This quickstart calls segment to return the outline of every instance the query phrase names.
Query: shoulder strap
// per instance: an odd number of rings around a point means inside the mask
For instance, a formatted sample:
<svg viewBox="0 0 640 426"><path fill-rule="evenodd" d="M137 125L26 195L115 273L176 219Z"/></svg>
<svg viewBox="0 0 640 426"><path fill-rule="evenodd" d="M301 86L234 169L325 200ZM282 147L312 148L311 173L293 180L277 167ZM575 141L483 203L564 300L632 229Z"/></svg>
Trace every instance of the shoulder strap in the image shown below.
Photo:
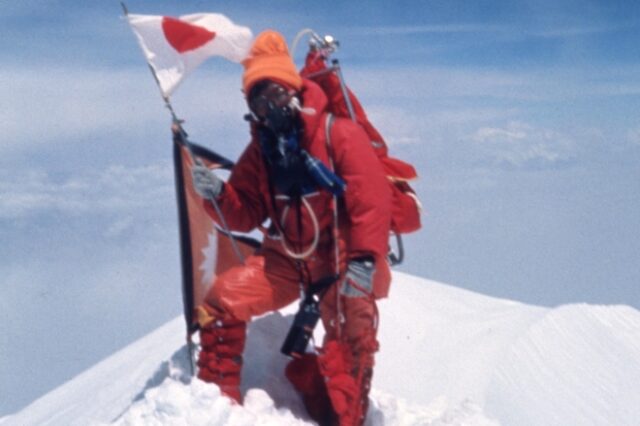
<svg viewBox="0 0 640 426"><path fill-rule="evenodd" d="M334 115L328 112L325 122L325 136L327 148L329 163L331 167L331 171L335 173L335 169L333 159L333 151L331 141L331 130L333 123L335 119Z"/></svg>
<svg viewBox="0 0 640 426"><path fill-rule="evenodd" d="M333 227L332 234L334 245L335 276L340 276L340 259L339 236L338 202L338 197L334 194L332 198ZM331 144L331 130L335 117L329 112L326 117L325 126L325 136L329 163L332 172L335 172L335 168L333 158L333 150ZM341 312L339 296L339 292L335 292L337 296L336 301L338 310L336 311ZM338 325L338 334L340 334L340 325Z"/></svg>

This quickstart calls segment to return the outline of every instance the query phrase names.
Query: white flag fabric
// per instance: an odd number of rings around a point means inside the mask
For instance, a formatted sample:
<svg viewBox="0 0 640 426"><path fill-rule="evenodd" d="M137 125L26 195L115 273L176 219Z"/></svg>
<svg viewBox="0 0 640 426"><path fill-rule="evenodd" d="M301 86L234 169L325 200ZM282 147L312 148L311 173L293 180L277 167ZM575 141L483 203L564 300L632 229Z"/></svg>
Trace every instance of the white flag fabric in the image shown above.
<svg viewBox="0 0 640 426"><path fill-rule="evenodd" d="M127 14L129 23L137 38L149 64L153 68L163 95L167 98L185 77L210 56L221 56L233 62L241 62L248 54L253 38L250 28L237 25L222 14L200 13L173 18L166 16Z"/></svg>

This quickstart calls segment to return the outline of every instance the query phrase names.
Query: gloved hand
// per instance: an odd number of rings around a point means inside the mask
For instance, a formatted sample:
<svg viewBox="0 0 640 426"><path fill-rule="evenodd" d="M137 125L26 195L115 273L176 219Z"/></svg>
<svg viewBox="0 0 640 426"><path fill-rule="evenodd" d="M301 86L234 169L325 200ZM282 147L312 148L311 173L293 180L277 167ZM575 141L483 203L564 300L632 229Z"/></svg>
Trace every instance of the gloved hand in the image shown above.
<svg viewBox="0 0 640 426"><path fill-rule="evenodd" d="M195 191L202 197L208 199L214 199L218 197L222 191L223 187L223 181L214 174L210 169L203 165L197 164L192 167L192 178Z"/></svg>
<svg viewBox="0 0 640 426"><path fill-rule="evenodd" d="M345 296L350 297L361 297L371 295L373 290L373 279L375 271L375 263L372 257L364 257L351 260L347 266L347 272L340 288L340 293Z"/></svg>

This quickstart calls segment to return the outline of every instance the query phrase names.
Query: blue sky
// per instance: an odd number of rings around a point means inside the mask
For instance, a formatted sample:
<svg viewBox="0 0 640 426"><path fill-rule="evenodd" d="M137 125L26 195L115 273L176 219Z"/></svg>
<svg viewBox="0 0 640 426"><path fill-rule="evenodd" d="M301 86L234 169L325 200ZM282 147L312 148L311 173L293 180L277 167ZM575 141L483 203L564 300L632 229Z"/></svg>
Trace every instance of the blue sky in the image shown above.
<svg viewBox="0 0 640 426"><path fill-rule="evenodd" d="M275 2L127 1L133 13L177 15L198 12L220 12L255 31L275 27L292 40L298 30L309 27L335 36L343 43L339 52L346 78L389 143L395 156L414 162L422 178L415 185L426 208L423 231L406 237L407 260L400 270L494 296L547 306L569 303L627 304L640 309L640 186L640 5L631 1L445 1ZM0 2L0 241L0 416L8 414L181 312L179 262L168 116L117 1L85 2L53 1ZM177 91L172 101L193 139L235 159L248 139L238 65L213 60L194 73Z"/></svg>

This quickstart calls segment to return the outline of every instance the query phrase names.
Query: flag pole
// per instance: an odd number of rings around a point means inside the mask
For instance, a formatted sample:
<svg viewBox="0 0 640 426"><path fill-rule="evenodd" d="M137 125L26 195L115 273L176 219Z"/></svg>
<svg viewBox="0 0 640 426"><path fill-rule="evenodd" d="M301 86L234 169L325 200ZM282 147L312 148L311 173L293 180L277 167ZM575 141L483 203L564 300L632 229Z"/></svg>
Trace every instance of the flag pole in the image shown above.
<svg viewBox="0 0 640 426"><path fill-rule="evenodd" d="M200 165L204 165L201 159L194 154L192 146L187 134L181 124L183 120L178 119L168 96L164 94L160 81L153 66L147 60L147 64L158 87L165 106L171 114L173 125L177 127L178 133L178 137L180 141L186 148L189 156L193 163ZM234 251L241 264L245 265L245 259L241 252L236 240L229 227L217 201L213 198L208 200L214 208L220 220L222 226L226 234L230 239L231 244ZM191 324L187 324L187 345L189 353L191 373L192 376L195 375L194 354L194 344L191 337ZM120 2L125 17L128 17L129 13L128 9L124 2Z"/></svg>
<svg viewBox="0 0 640 426"><path fill-rule="evenodd" d="M170 101L169 97L163 93L161 85L154 68L151 65L147 60L147 64L156 83L160 91L161 96L165 104L165 107L170 111L174 124L180 124L180 120L177 117ZM124 2L120 2L125 17L128 17L129 13L128 9ZM191 149L189 149L189 153L192 154Z"/></svg>
<svg viewBox="0 0 640 426"><path fill-rule="evenodd" d="M196 164L200 165L204 165L202 161L194 154L191 144L188 139L188 134L184 130L181 124L183 120L178 119L168 96L164 95L160 81L153 66L147 61L148 66L159 90L166 107L169 111L174 125L177 126L180 139L184 144L192 161ZM221 224L224 230L230 237L233 249L241 264L245 265L245 260L229 227L216 199L209 199L220 219ZM124 2L120 2L126 18L129 14L128 9Z"/></svg>

